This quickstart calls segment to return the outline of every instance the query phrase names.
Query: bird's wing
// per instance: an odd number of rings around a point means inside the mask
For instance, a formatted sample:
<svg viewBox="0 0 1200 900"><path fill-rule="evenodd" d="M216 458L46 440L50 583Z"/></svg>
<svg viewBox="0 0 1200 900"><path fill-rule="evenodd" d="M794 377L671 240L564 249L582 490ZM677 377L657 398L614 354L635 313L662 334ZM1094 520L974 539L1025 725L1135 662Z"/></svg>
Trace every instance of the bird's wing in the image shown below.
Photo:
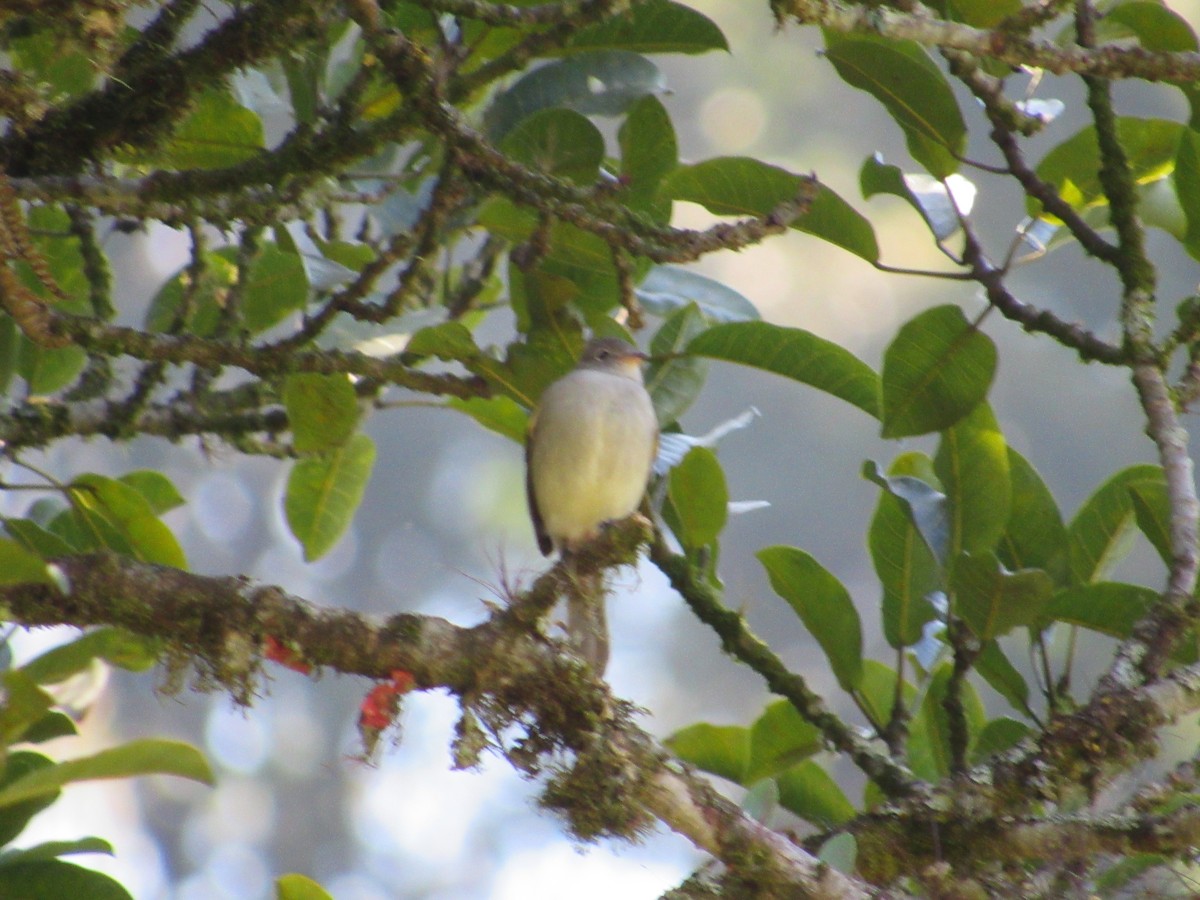
<svg viewBox="0 0 1200 900"><path fill-rule="evenodd" d="M545 530L544 523L537 504L534 488L531 463L533 442L535 437L537 415L535 411L530 417L526 433L525 446L526 488L527 502L539 549L544 556L549 556L553 551L553 542Z"/></svg>

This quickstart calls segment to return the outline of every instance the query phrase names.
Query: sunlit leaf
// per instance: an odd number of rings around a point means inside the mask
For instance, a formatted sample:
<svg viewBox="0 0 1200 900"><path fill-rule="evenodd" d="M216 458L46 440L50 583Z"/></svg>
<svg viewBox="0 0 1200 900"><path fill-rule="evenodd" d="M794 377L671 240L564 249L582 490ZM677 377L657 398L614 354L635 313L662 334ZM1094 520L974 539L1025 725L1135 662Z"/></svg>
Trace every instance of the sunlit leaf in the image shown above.
<svg viewBox="0 0 1200 900"><path fill-rule="evenodd" d="M302 372L289 375L284 386L283 397L293 435L293 444L296 451L302 454L329 450L344 444L354 432L360 416L357 395L348 377L344 374L330 375Z"/></svg>
<svg viewBox="0 0 1200 900"><path fill-rule="evenodd" d="M705 771L727 779L735 783L742 784L748 766L750 741L749 730L740 726L718 726L707 723L698 723L677 731L663 742L678 757Z"/></svg>
<svg viewBox="0 0 1200 900"><path fill-rule="evenodd" d="M1130 489L1153 488L1164 483L1160 466L1145 464L1127 468L1113 475L1092 494L1073 518L1067 529L1067 550L1071 580L1077 584L1104 579L1114 563L1126 553L1135 520L1135 511Z"/></svg>
<svg viewBox="0 0 1200 900"><path fill-rule="evenodd" d="M728 493L723 471L714 453L705 447L694 447L670 473L668 493L680 525L677 535L687 548L699 548L714 543L724 526L727 516Z"/></svg>
<svg viewBox="0 0 1200 900"><path fill-rule="evenodd" d="M333 547L349 525L362 499L375 459L375 444L366 434L355 434L345 444L319 455L296 460L289 475L284 501L286 518L291 532L302 545L305 559L310 562L320 558Z"/></svg>
<svg viewBox="0 0 1200 900"><path fill-rule="evenodd" d="M990 405L981 402L966 416L943 432L934 461L934 468L946 494L950 521L950 552L953 557L962 549L972 553L993 550L1004 532L1010 516L1011 492L1007 447Z"/></svg>
<svg viewBox="0 0 1200 900"><path fill-rule="evenodd" d="M822 767L812 760L808 760L782 773L777 777L780 805L804 819L822 828L832 828L845 823L854 817L857 811L834 780Z"/></svg>
<svg viewBox="0 0 1200 900"><path fill-rule="evenodd" d="M750 728L749 757L744 776L744 784L749 785L761 779L775 776L811 756L822 748L822 738L819 730L801 717L793 705L788 700L776 700L768 705Z"/></svg>

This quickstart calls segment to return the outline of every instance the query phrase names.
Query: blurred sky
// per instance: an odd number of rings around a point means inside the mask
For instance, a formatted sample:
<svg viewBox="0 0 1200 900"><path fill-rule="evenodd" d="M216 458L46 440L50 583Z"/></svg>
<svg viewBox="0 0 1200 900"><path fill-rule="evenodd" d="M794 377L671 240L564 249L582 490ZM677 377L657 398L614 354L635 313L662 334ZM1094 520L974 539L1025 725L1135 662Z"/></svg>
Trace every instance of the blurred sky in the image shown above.
<svg viewBox="0 0 1200 900"><path fill-rule="evenodd" d="M402 742L371 767L355 761L354 719L367 682L333 676L314 681L276 669L266 695L246 714L222 696L156 694L150 677L116 675L87 732L96 747L130 736L172 733L204 746L221 774L214 791L165 779L68 789L66 799L38 818L29 839L66 839L93 832L114 840L117 856L93 864L119 876L140 900L253 900L269 896L272 876L300 870L324 883L338 900L655 897L685 877L698 858L681 838L659 833L639 845L574 846L530 803L537 787L523 783L501 759L489 758L481 772L452 772L447 755L457 708L443 695L409 699ZM58 445L41 460L59 475L158 467L175 479L190 503L168 515L197 572L244 573L312 599L380 614L416 610L473 624L501 583L527 584L546 564L535 550L524 507L520 448L450 412L408 406L376 414L368 426L381 451L367 497L350 533L326 560L306 566L280 517L284 465L147 440L119 448L99 441ZM934 449L929 439L883 442L866 415L815 391L762 373L714 364L705 394L683 420L687 431L700 433L754 405L762 414L749 429L728 436L719 450L734 500L770 500L770 508L732 519L722 540L721 565L729 604L747 611L751 625L848 715L817 647L768 585L753 553L772 543L804 547L847 583L865 620L868 651L890 664L876 625L879 592L864 544L877 490L858 475L865 458L886 463L900 451ZM915 214L893 197L863 201L857 186L858 166L872 153L911 168L899 132L870 97L838 83L818 54L818 34L792 27L776 33L766 3L709 0L694 4L717 20L730 40L732 53L661 59L684 160L746 154L818 176L874 221L888 263L945 269ZM1153 459L1127 379L1120 371L1078 363L1071 353L992 314L985 327L1001 349L992 403L1010 442L1040 469L1068 517L1099 481L1123 465ZM698 269L744 293L770 321L805 328L844 345L875 367L898 325L928 305L952 302L975 314L985 307L976 289L959 283L884 275L843 251L794 232L753 249L706 259ZM609 675L615 691L646 709L641 725L662 736L697 720L749 724L769 699L760 682L727 659L650 566L624 573L610 603L614 656ZM1010 283L1019 296L1114 338L1118 285L1108 272L1069 246L1014 273ZM137 320L147 298L187 257L182 236L160 228L149 235L111 239L126 319ZM1024 212L1021 200L1002 179L968 174L980 187L973 218L1000 258ZM1072 82L1047 77L1036 95L1063 99L1068 112L1029 145L1032 160L1077 130L1083 120L1080 92ZM1196 289L1197 264L1155 236L1165 309ZM1183 118L1183 98L1169 87L1118 90L1123 113ZM1150 553L1136 552L1120 574L1157 586L1163 577ZM1111 647L1101 640L1085 642L1075 682L1106 664ZM995 162L970 98L960 97L974 133L971 156ZM676 224L699 227L712 220L700 209L680 204ZM1200 20L1200 3L1172 3L1183 16ZM861 788L851 773L845 782L853 799Z"/></svg>

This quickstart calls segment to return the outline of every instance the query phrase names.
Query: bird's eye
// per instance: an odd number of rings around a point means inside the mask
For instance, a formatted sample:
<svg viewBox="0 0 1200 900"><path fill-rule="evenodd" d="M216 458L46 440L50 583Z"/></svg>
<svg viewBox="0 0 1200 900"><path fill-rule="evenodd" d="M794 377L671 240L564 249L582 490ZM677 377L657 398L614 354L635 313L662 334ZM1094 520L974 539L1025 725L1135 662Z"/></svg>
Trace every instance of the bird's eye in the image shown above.
<svg viewBox="0 0 1200 900"><path fill-rule="evenodd" d="M612 353L606 349L601 349L597 355L599 359L608 359Z"/></svg>

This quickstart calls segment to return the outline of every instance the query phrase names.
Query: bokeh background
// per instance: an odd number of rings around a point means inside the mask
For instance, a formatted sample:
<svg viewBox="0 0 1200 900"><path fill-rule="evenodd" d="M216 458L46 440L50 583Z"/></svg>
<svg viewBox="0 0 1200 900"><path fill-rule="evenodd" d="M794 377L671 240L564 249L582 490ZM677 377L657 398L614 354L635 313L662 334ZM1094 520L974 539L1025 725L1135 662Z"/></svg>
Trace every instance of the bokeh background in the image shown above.
<svg viewBox="0 0 1200 900"><path fill-rule="evenodd" d="M244 712L223 695L160 694L153 677L114 674L84 733L96 747L134 736L175 735L202 746L220 774L215 790L164 778L72 787L26 834L28 842L99 834L114 841L116 858L86 857L146 900L251 900L270 896L273 876L299 870L321 881L338 900L653 897L681 881L700 858L675 834L657 833L640 844L575 845L531 802L537 791L494 756L479 771L451 772L448 749L458 709L447 696L418 694L406 702L402 741L369 766L356 761L355 718L368 682L333 676L312 680L276 667L253 709ZM307 566L281 518L284 465L190 442L180 447L146 439L119 448L99 440L58 445L35 462L62 476L157 467L175 480L189 503L168 516L197 572L244 573L319 602L383 615L414 610L473 624L505 584L527 583L544 567L525 515L521 449L456 413L400 400L369 422L380 453L365 502L350 532L327 558ZM879 592L863 539L878 490L858 475L863 461L934 446L927 440L882 442L868 416L814 390L761 373L714 363L704 394L682 422L697 435L752 406L761 413L749 428L729 435L718 449L734 500L769 500L770 507L730 519L720 551L727 602L746 611L752 625L847 716L819 650L769 585L753 554L765 545L793 544L811 552L849 586L866 624L868 652L893 663L876 624ZM812 171L873 220L890 264L947 269L915 213L895 198L860 199L857 169L872 152L909 167L900 134L873 99L840 83L819 55L819 34L792 26L778 33L764 1L696 0L730 39L730 54L659 58L684 160L747 153L801 172ZM991 400L1009 441L1040 470L1069 517L1096 485L1124 464L1154 460L1127 377L1119 370L1080 363L1071 353L992 314L984 327L1000 347L1000 369ZM772 322L805 328L846 347L875 367L897 326L924 307L951 301L976 314L985 307L976 287L950 281L889 275L834 247L793 232L750 250L707 258L698 269L744 293ZM728 660L650 565L622 574L610 603L614 655L609 674L615 692L644 708L641 725L661 736L698 720L748 725L769 699L758 679ZM1009 281L1017 295L1115 339L1118 284L1108 271L1069 245L1018 269ZM185 237L166 229L109 237L127 321L139 320L149 296L187 259ZM973 217L995 256L1002 259L1025 207L1005 179L965 171L978 188ZM1065 102L1065 114L1028 145L1033 160L1080 128L1084 120L1079 84L1046 76L1036 95ZM1151 235L1165 305L1195 292L1199 269L1172 241ZM1122 114L1186 119L1182 96L1170 88L1141 85L1116 90ZM1074 673L1080 690L1109 659L1109 642L1085 640ZM1163 575L1151 554L1137 548L1118 574L1157 587ZM972 99L960 98L974 132L970 156L996 163ZM24 657L65 635L44 631L18 639ZM678 203L677 225L702 226L711 220L704 211ZM861 780L840 763L834 768L852 799L860 796ZM1171 3L1183 17L1200 22L1200 1ZM8 493L2 500L17 512L29 499ZM994 712L1004 703L982 689Z"/></svg>

